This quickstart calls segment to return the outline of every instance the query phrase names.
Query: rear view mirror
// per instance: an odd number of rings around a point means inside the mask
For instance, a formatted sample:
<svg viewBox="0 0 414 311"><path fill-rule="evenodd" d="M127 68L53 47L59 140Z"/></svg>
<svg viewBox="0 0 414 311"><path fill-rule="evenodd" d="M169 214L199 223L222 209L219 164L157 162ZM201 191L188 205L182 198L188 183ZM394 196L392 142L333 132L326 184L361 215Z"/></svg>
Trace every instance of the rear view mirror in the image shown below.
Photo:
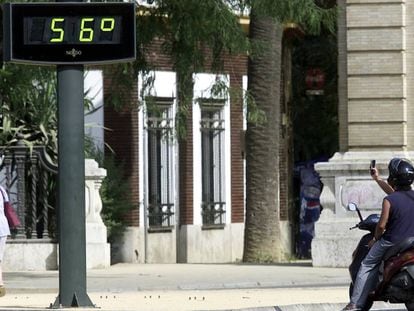
<svg viewBox="0 0 414 311"><path fill-rule="evenodd" d="M355 211L357 212L359 217L361 221L363 220L360 210L359 210L357 205L358 204L350 202L352 203L348 203L347 208L350 211Z"/></svg>
<svg viewBox="0 0 414 311"><path fill-rule="evenodd" d="M347 206L347 209L350 211L357 211L358 207L357 209L357 204L355 203L351 203L353 202L349 203Z"/></svg>

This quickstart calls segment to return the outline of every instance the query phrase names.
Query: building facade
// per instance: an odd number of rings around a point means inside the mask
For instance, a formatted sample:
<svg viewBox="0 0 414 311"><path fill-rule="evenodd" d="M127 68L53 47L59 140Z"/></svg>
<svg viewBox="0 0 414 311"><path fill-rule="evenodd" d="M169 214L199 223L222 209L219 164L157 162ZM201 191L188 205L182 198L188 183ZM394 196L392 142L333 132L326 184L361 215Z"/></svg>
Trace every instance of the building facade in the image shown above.
<svg viewBox="0 0 414 311"><path fill-rule="evenodd" d="M316 165L325 186L321 198L324 210L316 228L316 237L312 245L313 264L319 266L347 266L350 261L350 255L363 232L357 230L348 231L358 220L356 215L347 211L346 207L349 202L357 203L364 215L380 212L382 199L385 195L370 177L368 168L371 159L375 159L381 174L385 179L388 173L387 166L390 159L396 156L414 159L414 138L413 134L414 124L414 90L413 86L414 72L414 40L412 35L414 31L414 3L403 0L338 0L339 12L338 35L339 57L339 109L340 131L340 150L327 162Z"/></svg>
<svg viewBox="0 0 414 311"><path fill-rule="evenodd" d="M105 141L115 150L115 154L127 168L127 177L130 182L133 202L137 207L128 217L130 223L124 238L113 246L114 262L234 262L242 259L244 239L245 189L244 133L246 128L244 93L247 88L247 55L224 55L224 67L219 74L206 72L193 74L193 102L187 114L186 137L179 141L176 136L175 117L180 104L177 98L177 79L169 58L161 52L161 42L154 42L149 54L156 69L146 77L139 75L127 97L137 108L119 112L109 107L105 108L105 127L112 130L105 133ZM289 151L285 146L287 138L284 122L281 129L280 168L280 224L283 235L280 239L286 254L292 254L293 233L290 189L292 164L288 162ZM111 75L104 75L104 100L109 97L112 83ZM218 95L211 91L218 85L229 91ZM152 82L150 87L146 87L148 81ZM285 108L280 110L286 115Z"/></svg>
<svg viewBox="0 0 414 311"><path fill-rule="evenodd" d="M133 262L230 262L242 259L244 224L244 175L243 142L244 117L243 106L243 82L246 74L247 60L244 56L235 57L227 56L223 73L194 73L193 102L187 114L185 139L179 140L176 135L176 114L178 107L176 75L168 58L162 53L159 45L154 44L152 54L157 68L147 76L138 76L128 99L138 105L134 108L119 112L109 107L105 108L105 127L112 129L105 136L105 140L115 151L116 157L124 163L130 184L133 203L136 207L129 216L130 225L122 240L114 246L115 261ZM230 94L216 95L211 91L217 84L236 90ZM111 77L104 75L104 90L110 90ZM144 87L149 80L153 82L150 87Z"/></svg>

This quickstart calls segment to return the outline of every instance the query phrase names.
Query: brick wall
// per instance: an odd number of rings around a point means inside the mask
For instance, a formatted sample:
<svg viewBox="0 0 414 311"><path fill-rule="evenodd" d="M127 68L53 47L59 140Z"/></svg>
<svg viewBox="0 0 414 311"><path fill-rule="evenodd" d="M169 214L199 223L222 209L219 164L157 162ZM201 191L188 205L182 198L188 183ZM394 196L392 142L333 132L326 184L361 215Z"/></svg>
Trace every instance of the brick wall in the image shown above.
<svg viewBox="0 0 414 311"><path fill-rule="evenodd" d="M192 114L193 106L189 107L186 125L187 137L185 140L180 141L179 152L179 166L180 170L179 174L180 186L179 184L180 192L179 204L180 206L180 224L186 225L189 224L193 224L193 173L194 168L193 165L193 137Z"/></svg>
<svg viewBox="0 0 414 311"><path fill-rule="evenodd" d="M104 140L115 152L115 160L123 166L124 170L125 178L130 183L131 193L131 198L132 202L135 207L126 217L130 225L138 226L139 222L139 210L138 208L140 199L138 190L139 188L138 162L138 124L137 101L138 94L136 80L131 83L132 87L130 90L124 89L124 101L129 104L121 111L115 111L108 103L112 86L112 81L108 72L104 72L104 96L106 103L104 107L104 123L105 127L111 129L104 132ZM105 156L112 155L112 152L107 148L105 148Z"/></svg>
<svg viewBox="0 0 414 311"><path fill-rule="evenodd" d="M226 62L225 71L230 74L230 84L234 91L237 91L237 94L231 98L231 163L231 182L232 192L231 196L232 204L232 212L231 219L232 223L244 223L244 161L242 155L242 147L243 143L241 141L243 126L243 96L242 92L243 76L247 74L247 57L241 57L237 58L227 57Z"/></svg>
<svg viewBox="0 0 414 311"><path fill-rule="evenodd" d="M242 79L247 69L247 57L224 55L224 73L230 75L231 88L240 94L236 96L231 95L231 157L232 213L231 218L232 222L244 222L244 171L240 137L240 133L243 128L243 116ZM139 172L138 161L138 114L136 108L126 108L121 111L116 111L107 105L104 110L105 116L105 126L113 130L105 133L105 140L115 151L117 159L125 163L126 171L126 178L130 180L133 203L138 206L140 199L138 195L139 183L138 176ZM180 157L179 161L180 173L180 196L179 200L180 208L180 224L193 224L193 156L192 125L191 120L192 116L190 110L187 127L187 139L181 142L179 151ZM154 70L172 71L172 62L170 58L161 52L162 41L156 39L147 52L148 59L154 66ZM105 101L109 98L112 80L110 73L106 72L104 76L104 91ZM138 95L137 82L132 83L133 87L129 91L130 96L128 102L136 104ZM128 215L131 225L138 226L139 222L138 208Z"/></svg>

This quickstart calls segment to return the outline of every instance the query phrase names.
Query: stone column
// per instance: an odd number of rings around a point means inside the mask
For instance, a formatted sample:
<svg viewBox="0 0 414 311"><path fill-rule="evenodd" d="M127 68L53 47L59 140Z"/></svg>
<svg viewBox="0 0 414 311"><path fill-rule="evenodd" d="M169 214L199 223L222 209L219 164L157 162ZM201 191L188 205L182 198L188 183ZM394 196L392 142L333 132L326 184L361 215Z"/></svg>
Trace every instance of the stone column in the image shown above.
<svg viewBox="0 0 414 311"><path fill-rule="evenodd" d="M102 268L110 266L110 246L107 242L107 229L103 222L101 217L102 203L99 191L101 187L102 181L106 174L106 170L98 167L98 163L92 159L85 159L85 190L86 226L86 244L87 264L87 268Z"/></svg>
<svg viewBox="0 0 414 311"><path fill-rule="evenodd" d="M407 17L406 0L337 0L340 7L338 36L339 56L339 85L340 151L326 163L318 163L315 167L321 176L324 187L321 197L321 203L324 208L320 221L316 224L315 235L312 245L312 257L314 266L346 266L350 263L352 251L356 246L358 239L364 232L357 230L351 232L347 229L359 221L357 215L346 211L346 204L352 201L360 205L364 215L380 212L382 199L385 195L371 178L369 174L369 161L375 159L382 175L385 179L388 173L387 164L392 157L399 156L413 159L412 146L409 142L409 128L411 128L408 116L410 98L407 95L407 80L411 73L407 69L406 55L410 51L406 43Z"/></svg>

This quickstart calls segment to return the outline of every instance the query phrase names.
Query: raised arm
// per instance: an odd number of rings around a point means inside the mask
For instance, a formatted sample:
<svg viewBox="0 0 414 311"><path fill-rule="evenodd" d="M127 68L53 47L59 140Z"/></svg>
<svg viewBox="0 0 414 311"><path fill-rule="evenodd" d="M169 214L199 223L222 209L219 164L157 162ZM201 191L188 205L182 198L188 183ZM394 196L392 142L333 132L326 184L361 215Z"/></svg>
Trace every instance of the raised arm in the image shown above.
<svg viewBox="0 0 414 311"><path fill-rule="evenodd" d="M380 187L386 194L390 194L394 192L394 190L387 182L383 180L379 177L379 173L377 168L370 168L371 177L375 180Z"/></svg>

